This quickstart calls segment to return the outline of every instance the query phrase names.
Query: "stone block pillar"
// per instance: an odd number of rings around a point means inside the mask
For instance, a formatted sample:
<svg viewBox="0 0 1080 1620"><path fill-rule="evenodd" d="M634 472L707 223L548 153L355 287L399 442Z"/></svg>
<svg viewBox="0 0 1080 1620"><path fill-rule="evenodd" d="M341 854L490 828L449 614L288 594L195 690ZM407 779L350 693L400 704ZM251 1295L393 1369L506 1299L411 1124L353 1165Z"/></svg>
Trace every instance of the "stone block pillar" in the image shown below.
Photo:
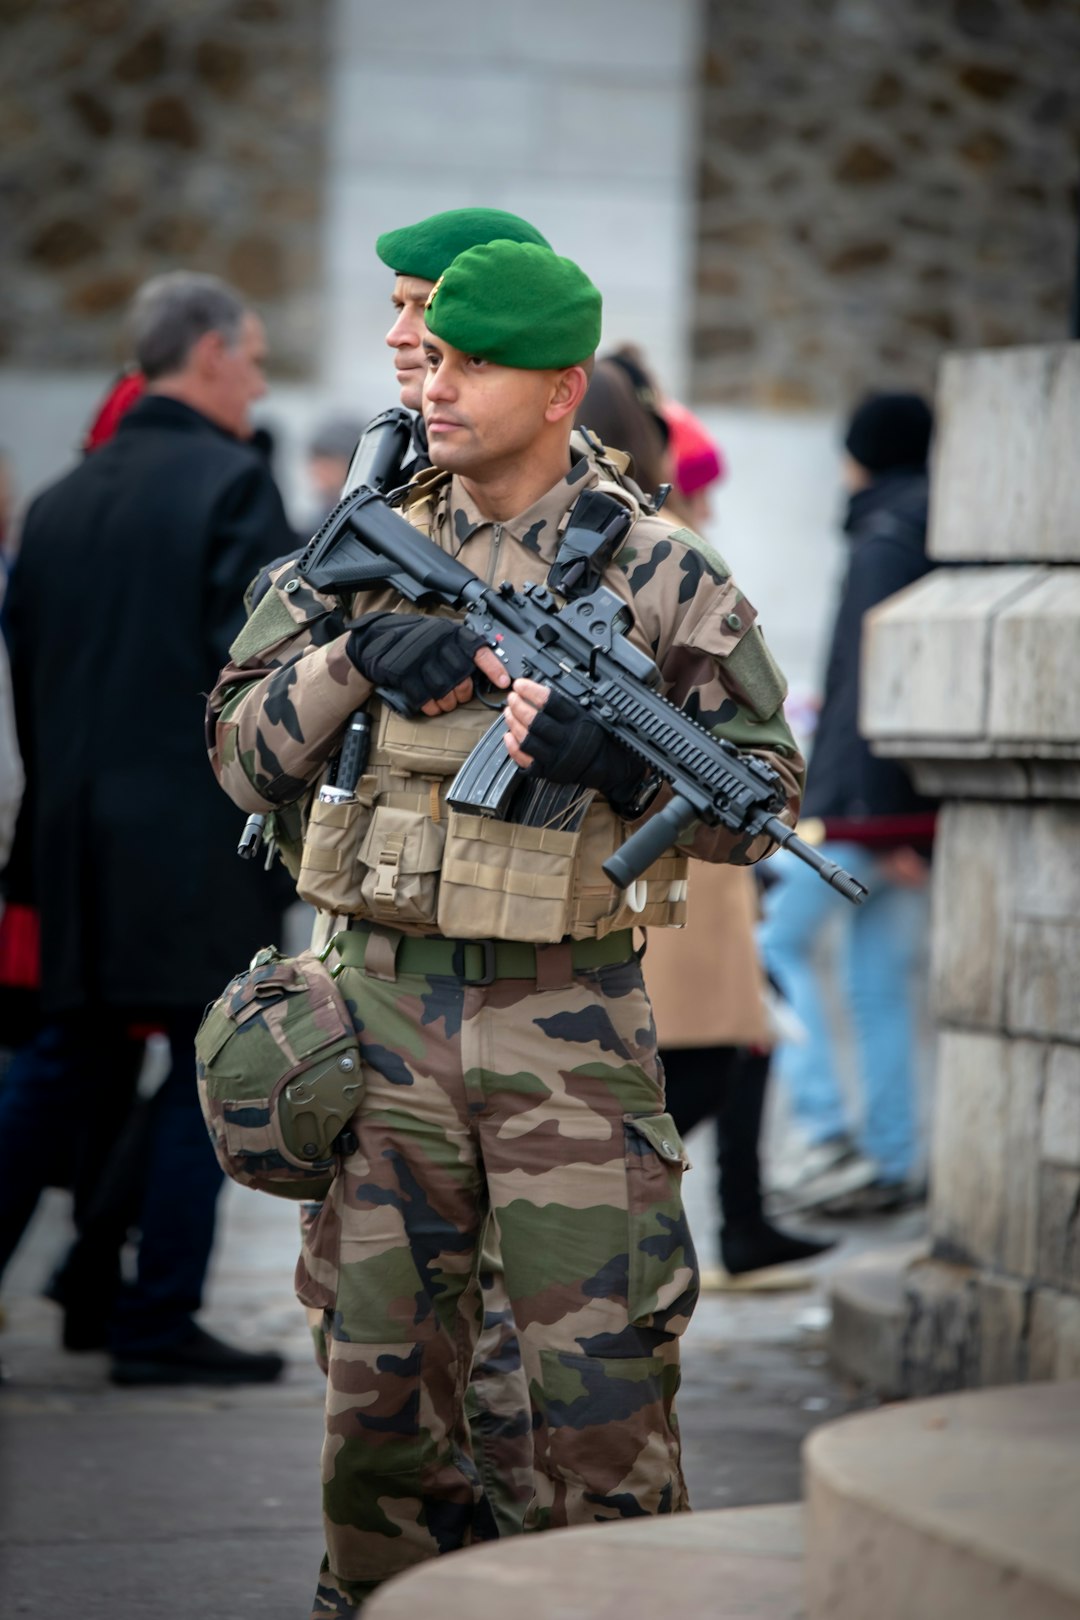
<svg viewBox="0 0 1080 1620"><path fill-rule="evenodd" d="M931 1259L910 1266L903 1281L901 1381L907 1393L926 1393L967 1384L1074 1376L1080 1368L1080 474L1080 344L950 356L941 370L929 550L944 565L867 616L861 726L877 752L908 762L918 786L944 798L934 863L931 969L938 1034L938 1082L931 1159Z"/></svg>

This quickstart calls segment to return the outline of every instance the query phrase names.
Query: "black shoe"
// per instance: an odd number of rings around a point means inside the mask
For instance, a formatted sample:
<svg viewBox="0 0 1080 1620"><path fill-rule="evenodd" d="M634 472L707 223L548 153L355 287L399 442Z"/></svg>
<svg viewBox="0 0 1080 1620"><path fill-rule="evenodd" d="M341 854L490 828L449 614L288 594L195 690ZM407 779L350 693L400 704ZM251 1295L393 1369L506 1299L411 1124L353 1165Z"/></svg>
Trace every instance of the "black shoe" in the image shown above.
<svg viewBox="0 0 1080 1620"><path fill-rule="evenodd" d="M823 1240L798 1237L762 1221L737 1227L725 1226L720 1235L721 1258L728 1274L734 1276L773 1266L808 1260L827 1252L835 1246L835 1240Z"/></svg>
<svg viewBox="0 0 1080 1620"><path fill-rule="evenodd" d="M76 1242L43 1290L41 1294L61 1307L63 1318L61 1341L64 1349L71 1352L99 1351L108 1348L110 1323L120 1283L118 1251L114 1248L101 1255Z"/></svg>
<svg viewBox="0 0 1080 1620"><path fill-rule="evenodd" d="M61 1338L62 1346L66 1351L78 1353L104 1350L109 1347L109 1318L106 1312L93 1307L77 1310L68 1307L64 1312Z"/></svg>
<svg viewBox="0 0 1080 1620"><path fill-rule="evenodd" d="M42 1297L49 1299L61 1307L63 1314L61 1341L64 1349L71 1352L99 1351L108 1348L110 1315L114 1301L114 1291L103 1284L100 1293L78 1291L68 1288L65 1284L62 1273L56 1273L43 1290Z"/></svg>
<svg viewBox="0 0 1080 1620"><path fill-rule="evenodd" d="M236 1349L196 1326L190 1336L176 1344L141 1355L118 1355L114 1357L110 1375L112 1382L121 1385L167 1385L188 1384L226 1385L273 1382L281 1376L285 1366L285 1359L277 1352L248 1352Z"/></svg>

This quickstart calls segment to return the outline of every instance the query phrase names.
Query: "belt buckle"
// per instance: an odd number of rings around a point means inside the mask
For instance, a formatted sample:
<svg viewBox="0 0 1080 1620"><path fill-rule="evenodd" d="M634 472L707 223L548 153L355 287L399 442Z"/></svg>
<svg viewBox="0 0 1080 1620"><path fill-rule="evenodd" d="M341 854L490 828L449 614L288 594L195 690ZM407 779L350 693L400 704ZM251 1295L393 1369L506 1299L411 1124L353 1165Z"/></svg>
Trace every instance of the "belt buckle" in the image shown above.
<svg viewBox="0 0 1080 1620"><path fill-rule="evenodd" d="M466 986L489 986L496 980L496 942L490 939L455 942L452 957L452 969L455 976ZM470 949L480 950L483 954L483 964L481 977L470 976L466 971L466 952Z"/></svg>

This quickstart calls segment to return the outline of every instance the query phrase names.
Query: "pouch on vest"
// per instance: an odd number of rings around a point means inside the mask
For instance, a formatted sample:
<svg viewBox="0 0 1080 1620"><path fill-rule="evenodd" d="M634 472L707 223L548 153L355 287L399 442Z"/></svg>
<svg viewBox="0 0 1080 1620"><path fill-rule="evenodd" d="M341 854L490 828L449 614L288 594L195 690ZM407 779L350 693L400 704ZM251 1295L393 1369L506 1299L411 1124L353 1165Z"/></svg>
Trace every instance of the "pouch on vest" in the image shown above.
<svg viewBox="0 0 1080 1620"><path fill-rule="evenodd" d="M380 705L375 741L369 757L369 768L357 785L355 800L331 802L314 798L305 835L298 887L299 897L326 914L366 917L395 926L432 929L435 921L439 875L446 830L444 803L446 779L452 777L492 722L492 708L474 701L448 715L403 717L386 705Z"/></svg>
<svg viewBox="0 0 1080 1620"><path fill-rule="evenodd" d="M431 819L430 803L422 808L399 808L390 803L377 805L358 855L363 914L385 924L403 923L433 926L435 922L439 878L446 836L446 822Z"/></svg>
<svg viewBox="0 0 1080 1620"><path fill-rule="evenodd" d="M392 771L412 775L441 777L454 775L497 717L491 705L475 698L444 716L402 716L388 706L383 706L373 759L385 761Z"/></svg>
<svg viewBox="0 0 1080 1620"><path fill-rule="evenodd" d="M342 915L355 913L359 906L358 858L361 846L372 820L375 776L366 774L357 785L355 798L343 801L327 801L316 796L312 802L302 850L297 888L299 898L321 911Z"/></svg>
<svg viewBox="0 0 1080 1620"><path fill-rule="evenodd" d="M664 853L627 890L619 890L603 872L603 861L622 845L629 833L625 824L603 799L597 798L591 805L582 827L568 931L575 938L603 938L612 931L635 927L682 927L686 922L689 866L687 857L673 847Z"/></svg>
<svg viewBox="0 0 1080 1620"><path fill-rule="evenodd" d="M567 934L576 855L581 833L507 822L451 810L438 902L437 924L441 934L458 939L493 938L537 943L556 943Z"/></svg>
<svg viewBox="0 0 1080 1620"><path fill-rule="evenodd" d="M359 1105L362 1084L359 1045L350 1012L325 963L312 951L285 958L273 946L256 954L248 970L234 977L206 1013L196 1037L197 1081L202 1110L221 1166L229 1176L245 1186L297 1200L322 1200L331 1185L345 1142L338 1141Z"/></svg>

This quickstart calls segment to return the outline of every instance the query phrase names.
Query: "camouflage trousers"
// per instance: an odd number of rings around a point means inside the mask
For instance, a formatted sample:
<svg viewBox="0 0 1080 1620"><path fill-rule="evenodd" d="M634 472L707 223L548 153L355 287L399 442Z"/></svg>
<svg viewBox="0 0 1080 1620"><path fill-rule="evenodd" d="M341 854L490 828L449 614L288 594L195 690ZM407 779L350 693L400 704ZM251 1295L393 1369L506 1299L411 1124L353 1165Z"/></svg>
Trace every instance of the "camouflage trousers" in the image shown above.
<svg viewBox="0 0 1080 1620"><path fill-rule="evenodd" d="M482 1318L465 1399L467 1421L483 1493L477 1505L471 1534L474 1541L494 1540L521 1533L533 1492L533 1448L531 1410L516 1327L506 1291L501 1258L489 1217L478 1277ZM325 1374L329 1371L329 1341L333 1326L332 1312L308 1306L307 1313L316 1362ZM301 1205L301 1229L305 1239L321 1210L321 1204Z"/></svg>
<svg viewBox="0 0 1080 1620"><path fill-rule="evenodd" d="M327 1553L315 1614L347 1614L386 1578L475 1539L482 1484L466 1417L466 1387L482 1323L477 1253L489 1214L498 1241L529 1394L535 1470L526 1528L539 1529L687 1509L675 1413L679 1338L697 1299L697 1266L681 1203L682 1145L664 1103L651 1014L636 959L543 991L524 979L468 987L451 978L399 975L393 982L347 967L338 979L359 1027L367 1089L353 1124L359 1147L344 1163L303 1250L297 1290L304 1303L332 1313L322 1486Z"/></svg>

